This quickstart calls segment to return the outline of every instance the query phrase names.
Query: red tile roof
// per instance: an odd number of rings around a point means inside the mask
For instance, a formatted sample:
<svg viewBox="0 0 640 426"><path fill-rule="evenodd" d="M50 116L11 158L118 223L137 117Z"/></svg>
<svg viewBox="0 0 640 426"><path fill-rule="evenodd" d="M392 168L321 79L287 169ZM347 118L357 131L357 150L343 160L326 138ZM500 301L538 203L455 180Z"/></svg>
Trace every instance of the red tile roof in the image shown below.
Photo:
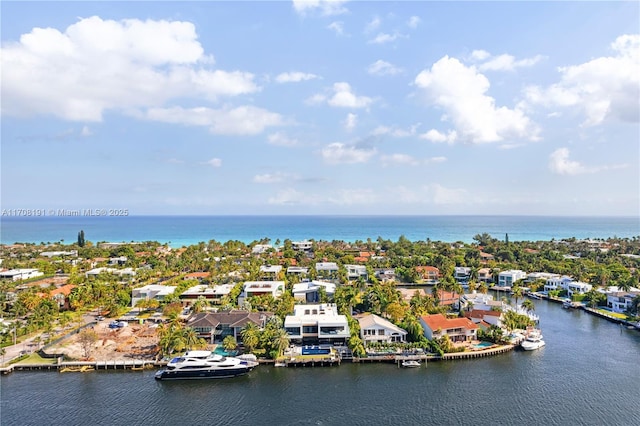
<svg viewBox="0 0 640 426"><path fill-rule="evenodd" d="M433 331L440 329L445 330L459 328L465 328L471 330L480 328L467 318L459 318L447 319L444 315L440 314L434 314L432 315L425 315L421 317L422 321Z"/></svg>
<svg viewBox="0 0 640 426"><path fill-rule="evenodd" d="M193 272L195 273L190 273L185 275L185 278L189 279L192 278L207 278L211 275L210 274L209 272Z"/></svg>

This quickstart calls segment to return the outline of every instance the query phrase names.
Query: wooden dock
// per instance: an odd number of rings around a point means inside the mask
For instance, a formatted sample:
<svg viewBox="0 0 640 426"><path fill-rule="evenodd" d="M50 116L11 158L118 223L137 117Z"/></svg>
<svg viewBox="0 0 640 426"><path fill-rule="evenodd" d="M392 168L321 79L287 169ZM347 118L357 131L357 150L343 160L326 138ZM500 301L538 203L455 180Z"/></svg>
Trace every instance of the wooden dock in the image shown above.
<svg viewBox="0 0 640 426"><path fill-rule="evenodd" d="M439 358L445 361L451 360L468 359L478 358L497 355L505 353L511 351L515 348L515 345L505 345L494 348L484 350L465 352L451 353L447 353Z"/></svg>
<svg viewBox="0 0 640 426"><path fill-rule="evenodd" d="M125 370L140 371L160 367L167 363L144 360L110 360L106 361L73 361L53 363L35 363L31 364L23 363L16 363L4 367L0 367L0 374L7 374L16 371L35 371L33 370L68 372L84 372L100 370Z"/></svg>

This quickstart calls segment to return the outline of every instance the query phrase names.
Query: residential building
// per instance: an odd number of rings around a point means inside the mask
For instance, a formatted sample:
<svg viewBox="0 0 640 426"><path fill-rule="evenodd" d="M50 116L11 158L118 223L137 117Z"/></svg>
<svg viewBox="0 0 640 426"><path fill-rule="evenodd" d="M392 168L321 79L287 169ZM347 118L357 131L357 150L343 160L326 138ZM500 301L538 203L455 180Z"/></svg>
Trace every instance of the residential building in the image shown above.
<svg viewBox="0 0 640 426"><path fill-rule="evenodd" d="M352 280L356 280L360 278L364 279L365 281L368 280L368 276L366 266L360 265L346 264L348 265L344 265L347 271L347 279Z"/></svg>
<svg viewBox="0 0 640 426"><path fill-rule="evenodd" d="M269 295L275 298L281 297L285 289L285 285L284 281L248 281L244 283L244 288L242 293L238 299L238 304L242 305L248 298L256 296Z"/></svg>
<svg viewBox="0 0 640 426"><path fill-rule="evenodd" d="M501 301L494 300L492 295L474 292L472 293L463 295L463 306L468 307L475 310L502 310L505 304Z"/></svg>
<svg viewBox="0 0 640 426"><path fill-rule="evenodd" d="M268 276L272 278L277 278L279 273L282 271L283 267L280 265L261 265L259 269L261 277L262 276Z"/></svg>
<svg viewBox="0 0 640 426"><path fill-rule="evenodd" d="M234 286L233 284L225 284L221 285L212 286L206 285L197 285L186 290L178 297L185 306L189 306L196 300L201 297L203 297L212 304L222 304L222 297L229 295Z"/></svg>
<svg viewBox="0 0 640 426"><path fill-rule="evenodd" d="M294 275L305 276L308 274L308 270L309 268L297 266L289 266L287 269L286 273L289 275Z"/></svg>
<svg viewBox="0 0 640 426"><path fill-rule="evenodd" d="M63 257L68 256L77 257L78 253L77 250L71 250L69 251L49 251L41 252L40 255L44 257L50 257L48 258L57 257Z"/></svg>
<svg viewBox="0 0 640 426"><path fill-rule="evenodd" d="M303 241L296 241L292 242L292 247L294 250L307 252L312 250L313 244L311 241L305 240Z"/></svg>
<svg viewBox="0 0 640 426"><path fill-rule="evenodd" d="M67 284L50 291L48 294L48 297L54 300L57 304L59 309L63 310L64 309L69 309L70 307L69 300L69 296L72 290L78 286L71 284Z"/></svg>
<svg viewBox="0 0 640 426"><path fill-rule="evenodd" d="M614 312L623 313L632 307L633 299L639 296L640 292L621 292L619 291L617 292L607 294L607 306Z"/></svg>
<svg viewBox="0 0 640 426"><path fill-rule="evenodd" d="M132 268L128 268L120 269L104 267L99 267L86 272L85 275L87 277L95 277L103 273L108 274L117 275L121 277L125 277L130 278L135 277L136 273Z"/></svg>
<svg viewBox="0 0 640 426"><path fill-rule="evenodd" d="M448 306L450 310L458 310L460 305L459 306L461 295L455 292L451 292L440 289L436 292L436 297L438 301L438 306Z"/></svg>
<svg viewBox="0 0 640 426"><path fill-rule="evenodd" d="M25 280L35 278L44 275L43 273L36 269L28 269L22 268L24 269L13 269L0 272L0 279L9 279L13 281Z"/></svg>
<svg viewBox="0 0 640 426"><path fill-rule="evenodd" d="M293 315L286 316L284 326L292 342L303 344L324 344L345 345L350 336L350 331L347 319L345 315L338 315L336 304L306 304L304 305L295 305Z"/></svg>
<svg viewBox="0 0 640 426"><path fill-rule="evenodd" d="M476 340L479 326L468 318L454 318L450 319L441 314L435 314L431 315L425 315L420 317L420 322L423 327L425 335L428 339L433 339L442 337L447 334L452 342L460 342Z"/></svg>
<svg viewBox="0 0 640 426"><path fill-rule="evenodd" d="M241 331L247 324L252 323L262 329L267 321L274 315L268 312L253 312L234 310L235 311L215 312L209 312L194 314L188 319L186 325L194 329L199 337L203 338L212 344L222 342L226 336L233 336L237 342L241 342Z"/></svg>
<svg viewBox="0 0 640 426"><path fill-rule="evenodd" d="M520 270L506 270L508 271L503 271L499 273L498 278L498 287L511 287L519 280L524 279L528 276L524 271Z"/></svg>
<svg viewBox="0 0 640 426"><path fill-rule="evenodd" d="M480 268L478 271L478 282L482 282L487 283L493 282L493 277L490 268Z"/></svg>
<svg viewBox="0 0 640 426"><path fill-rule="evenodd" d="M253 246L252 250L252 254L262 254L273 248L270 244L257 244Z"/></svg>
<svg viewBox="0 0 640 426"><path fill-rule="evenodd" d="M133 308L141 300L150 300L154 299L160 301L164 301L165 297L171 295L175 290L176 286L168 286L156 284L151 284L139 288L135 288L132 290L131 305Z"/></svg>
<svg viewBox="0 0 640 426"><path fill-rule="evenodd" d="M565 289L567 288L569 282L573 281L572 277L566 276L555 275L548 278L544 286L544 291L546 292Z"/></svg>
<svg viewBox="0 0 640 426"><path fill-rule="evenodd" d="M471 275L471 268L469 267L455 267L454 270L454 278L458 283L462 284L466 284L469 282Z"/></svg>
<svg viewBox="0 0 640 426"><path fill-rule="evenodd" d="M493 325L498 327L502 327L502 317L503 313L500 311L493 310L471 309L473 310L464 312L464 316L469 319L476 324L483 322L489 325L489 326Z"/></svg>
<svg viewBox="0 0 640 426"><path fill-rule="evenodd" d="M189 273L184 276L184 279L188 280L190 279L197 280L200 282L207 280L208 280L210 276L210 272L192 272L194 273Z"/></svg>
<svg viewBox="0 0 640 426"><path fill-rule="evenodd" d="M395 282L396 280L396 276L395 269L393 268L379 268L374 270L374 274L376 278L382 282Z"/></svg>
<svg viewBox="0 0 640 426"><path fill-rule="evenodd" d="M433 266L416 266L416 271L420 276L424 283L428 285L434 285L438 283L440 276L440 272L438 268Z"/></svg>
<svg viewBox="0 0 640 426"><path fill-rule="evenodd" d="M297 300L301 300L307 303L317 303L321 301L320 294L321 288L323 288L328 298L332 300L335 293L336 285L333 283L314 280L312 281L307 281L296 284L294 284L292 292L295 299Z"/></svg>
<svg viewBox="0 0 640 426"><path fill-rule="evenodd" d="M114 257L109 259L109 265L114 266L124 266L128 259L126 256L121 256L117 257Z"/></svg>
<svg viewBox="0 0 640 426"><path fill-rule="evenodd" d="M335 280L338 278L338 274L339 268L336 262L316 262L315 267L318 278L324 279Z"/></svg>
<svg viewBox="0 0 640 426"><path fill-rule="evenodd" d="M360 326L360 336L365 345L373 342L382 343L400 343L406 341L407 331L395 325L389 321L381 317L374 314L364 314L356 316Z"/></svg>
<svg viewBox="0 0 640 426"><path fill-rule="evenodd" d="M566 289L569 297L573 297L576 294L584 294L588 292L588 291L592 289L592 285L590 284L578 281L572 281L567 283L567 287Z"/></svg>

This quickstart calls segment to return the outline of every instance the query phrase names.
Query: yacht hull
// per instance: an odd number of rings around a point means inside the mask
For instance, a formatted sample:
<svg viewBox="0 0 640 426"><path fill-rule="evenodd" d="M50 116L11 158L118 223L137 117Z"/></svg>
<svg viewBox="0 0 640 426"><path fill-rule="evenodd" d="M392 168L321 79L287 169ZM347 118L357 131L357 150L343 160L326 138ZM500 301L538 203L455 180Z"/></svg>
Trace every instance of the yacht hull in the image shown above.
<svg viewBox="0 0 640 426"><path fill-rule="evenodd" d="M155 375L155 380L172 380L195 379L218 379L231 378L245 375L250 372L252 368L247 367L245 368L211 369L195 370L188 371L180 370L159 370Z"/></svg>

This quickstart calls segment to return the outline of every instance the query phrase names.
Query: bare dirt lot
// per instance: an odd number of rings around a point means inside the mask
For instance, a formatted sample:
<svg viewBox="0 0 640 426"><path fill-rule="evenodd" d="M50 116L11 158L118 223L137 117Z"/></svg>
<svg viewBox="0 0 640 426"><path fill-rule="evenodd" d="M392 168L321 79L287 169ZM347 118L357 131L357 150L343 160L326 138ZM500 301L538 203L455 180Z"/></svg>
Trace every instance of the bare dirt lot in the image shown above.
<svg viewBox="0 0 640 426"><path fill-rule="evenodd" d="M103 361L112 360L122 360L141 359L150 360L154 359L158 351L156 329L147 324L141 325L131 325L122 328L110 329L108 325L110 321L106 320L97 324L93 329L98 334L98 339L90 350L89 360ZM62 353L71 359L84 360L84 350L78 340L78 334L72 334L57 345L47 348L48 353Z"/></svg>

